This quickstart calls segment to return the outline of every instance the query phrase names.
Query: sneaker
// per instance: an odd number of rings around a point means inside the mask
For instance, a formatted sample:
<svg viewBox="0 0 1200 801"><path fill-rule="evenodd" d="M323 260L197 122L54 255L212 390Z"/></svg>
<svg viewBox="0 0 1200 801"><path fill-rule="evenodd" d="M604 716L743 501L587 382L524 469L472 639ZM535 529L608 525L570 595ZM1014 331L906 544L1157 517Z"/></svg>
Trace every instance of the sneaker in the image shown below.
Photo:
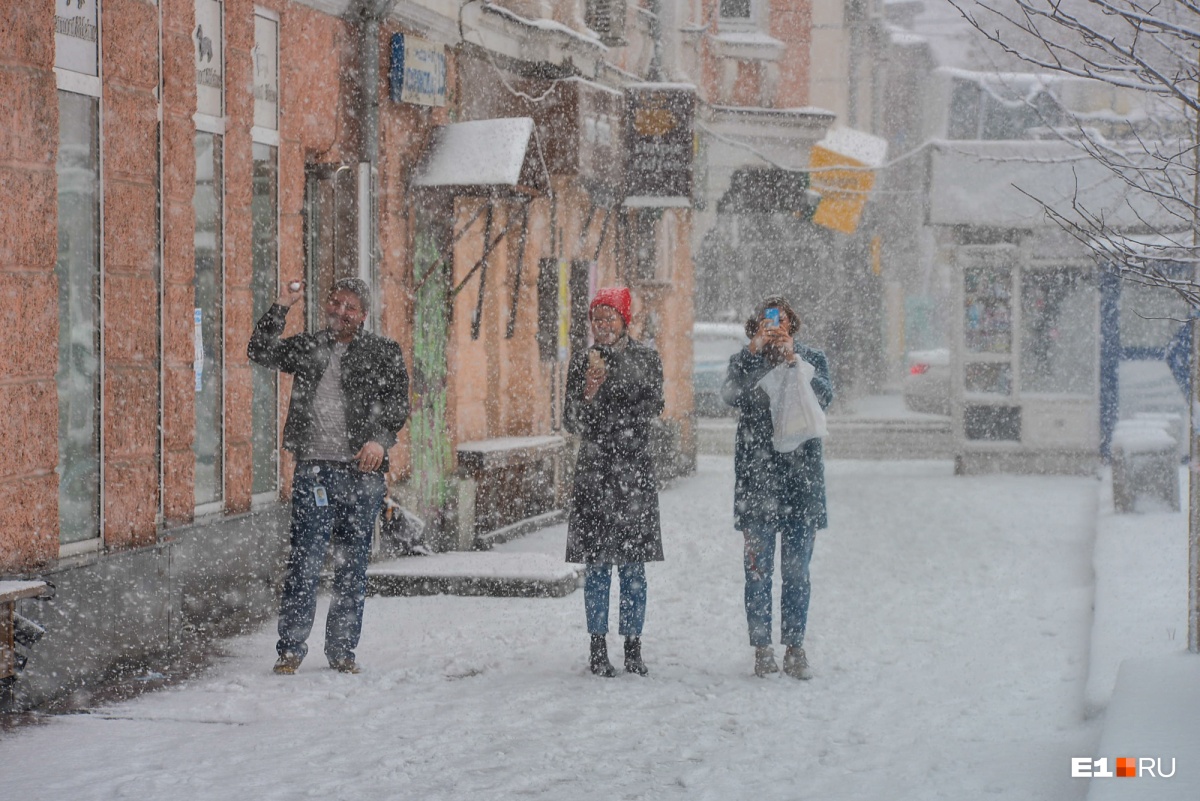
<svg viewBox="0 0 1200 801"><path fill-rule="evenodd" d="M798 646L788 646L785 653L783 668L783 672L790 677L801 680L808 680L812 678L811 672L804 649Z"/></svg>
<svg viewBox="0 0 1200 801"><path fill-rule="evenodd" d="M756 676L761 678L779 672L779 668L775 658L773 648L769 646L755 647L755 657L754 672Z"/></svg>
<svg viewBox="0 0 1200 801"><path fill-rule="evenodd" d="M330 667L340 673L351 674L358 674L362 672L361 668L353 657L334 659L330 660Z"/></svg>
<svg viewBox="0 0 1200 801"><path fill-rule="evenodd" d="M293 654L284 654L279 656L273 668L273 673L277 675L294 675L297 671L302 661L302 657L297 656Z"/></svg>

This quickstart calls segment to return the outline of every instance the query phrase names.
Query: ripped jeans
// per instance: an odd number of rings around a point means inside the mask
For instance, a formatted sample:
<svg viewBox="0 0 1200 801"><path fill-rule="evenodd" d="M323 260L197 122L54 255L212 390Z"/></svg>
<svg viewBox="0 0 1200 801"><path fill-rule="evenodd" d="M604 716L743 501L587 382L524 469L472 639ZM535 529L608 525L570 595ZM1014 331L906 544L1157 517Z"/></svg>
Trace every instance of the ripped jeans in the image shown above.
<svg viewBox="0 0 1200 801"><path fill-rule="evenodd" d="M800 521L783 525L778 531L782 542L780 563L781 583L780 607L781 615L781 643L790 646L803 646L810 599L810 583L809 566L815 541L815 527L810 521ZM772 642L772 583L777 528L771 527L757 527L744 531L745 606L751 645L757 647L769 646Z"/></svg>

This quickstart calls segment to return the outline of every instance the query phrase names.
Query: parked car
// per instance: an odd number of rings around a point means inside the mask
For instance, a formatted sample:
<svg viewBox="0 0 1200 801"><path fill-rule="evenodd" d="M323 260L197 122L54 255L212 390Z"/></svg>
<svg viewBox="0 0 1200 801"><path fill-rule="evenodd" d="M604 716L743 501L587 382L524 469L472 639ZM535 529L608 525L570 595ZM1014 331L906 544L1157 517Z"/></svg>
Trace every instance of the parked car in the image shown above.
<svg viewBox="0 0 1200 801"><path fill-rule="evenodd" d="M904 378L903 391L906 407L912 411L931 414L950 415L950 353L947 347L927 350L911 351L906 355L907 372Z"/></svg>
<svg viewBox="0 0 1200 801"><path fill-rule="evenodd" d="M724 403L721 397L721 388L731 356L738 352L748 342L741 324L698 322L693 326L693 342L694 362L693 383L696 414L700 416L724 416L733 415L735 410Z"/></svg>

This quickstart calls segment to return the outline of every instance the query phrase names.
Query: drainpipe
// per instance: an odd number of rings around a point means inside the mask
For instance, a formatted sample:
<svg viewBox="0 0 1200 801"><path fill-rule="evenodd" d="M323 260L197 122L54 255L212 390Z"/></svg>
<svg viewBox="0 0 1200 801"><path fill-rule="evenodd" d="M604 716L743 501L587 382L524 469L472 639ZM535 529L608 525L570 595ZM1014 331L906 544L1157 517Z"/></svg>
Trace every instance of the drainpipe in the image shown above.
<svg viewBox="0 0 1200 801"><path fill-rule="evenodd" d="M648 71L648 80L652 82L662 81L662 53L663 49L661 16L662 12L662 0L649 0L648 10L650 14L650 34L652 41L652 53Z"/></svg>
<svg viewBox="0 0 1200 801"><path fill-rule="evenodd" d="M379 155L379 99L380 95L379 40L381 24L390 13L396 0L359 0L352 19L356 18L361 34L358 38L358 78L361 108L360 157L365 169L360 169L358 176L360 227L366 242L360 242L359 257L359 273L375 291L378 284L377 263L378 222L375 205L375 179ZM372 303L369 324L370 328L378 330L380 304Z"/></svg>

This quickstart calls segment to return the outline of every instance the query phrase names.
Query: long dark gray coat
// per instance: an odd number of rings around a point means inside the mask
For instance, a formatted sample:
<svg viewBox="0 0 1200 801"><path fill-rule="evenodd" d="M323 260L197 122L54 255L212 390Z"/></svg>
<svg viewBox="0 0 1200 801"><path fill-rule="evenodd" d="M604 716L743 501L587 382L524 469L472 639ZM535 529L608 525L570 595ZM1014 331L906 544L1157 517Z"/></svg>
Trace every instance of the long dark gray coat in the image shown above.
<svg viewBox="0 0 1200 801"><path fill-rule="evenodd" d="M809 440L794 451L787 453L776 452L772 444L773 427L768 396L757 384L775 365L744 348L731 358L722 392L725 402L740 409L735 448L735 527L739 530L765 526L777 529L790 522L809 521L818 529L828 527L822 443L820 439ZM816 372L810 383L822 408L827 408L834 397L827 360L822 351L796 343L794 349L797 356L813 366Z"/></svg>
<svg viewBox="0 0 1200 801"><path fill-rule="evenodd" d="M590 403L584 400L587 352L577 353L569 366L564 407L564 426L581 437L569 520L566 556L567 562L617 564L663 560L656 477L650 452L650 423L664 409L662 364L656 350L630 339L625 348L600 348L607 362L607 377Z"/></svg>

